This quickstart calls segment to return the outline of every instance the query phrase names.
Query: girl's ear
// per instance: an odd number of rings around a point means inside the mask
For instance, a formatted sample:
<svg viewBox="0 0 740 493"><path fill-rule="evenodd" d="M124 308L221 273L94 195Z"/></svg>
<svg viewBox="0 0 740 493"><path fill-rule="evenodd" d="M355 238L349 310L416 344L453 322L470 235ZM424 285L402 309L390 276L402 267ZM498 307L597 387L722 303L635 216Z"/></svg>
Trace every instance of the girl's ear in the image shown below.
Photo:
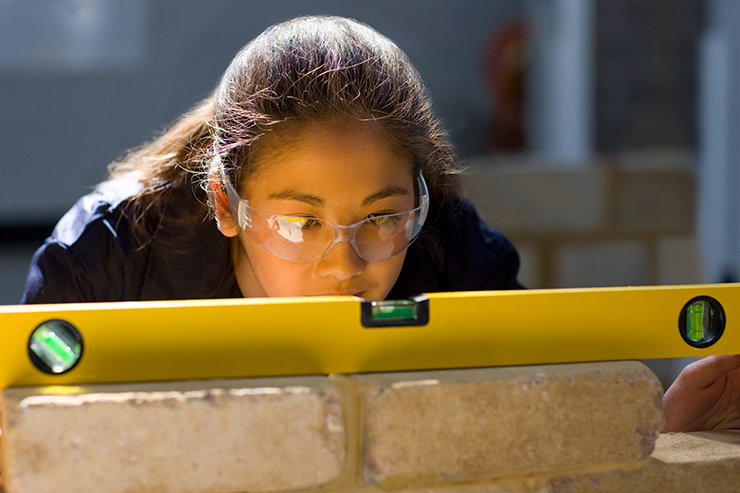
<svg viewBox="0 0 740 493"><path fill-rule="evenodd" d="M219 230L225 237L233 237L237 235L237 229L236 222L231 212L227 196L218 178L215 174L211 174L209 181L211 190L213 194L213 203L215 207L217 224Z"/></svg>

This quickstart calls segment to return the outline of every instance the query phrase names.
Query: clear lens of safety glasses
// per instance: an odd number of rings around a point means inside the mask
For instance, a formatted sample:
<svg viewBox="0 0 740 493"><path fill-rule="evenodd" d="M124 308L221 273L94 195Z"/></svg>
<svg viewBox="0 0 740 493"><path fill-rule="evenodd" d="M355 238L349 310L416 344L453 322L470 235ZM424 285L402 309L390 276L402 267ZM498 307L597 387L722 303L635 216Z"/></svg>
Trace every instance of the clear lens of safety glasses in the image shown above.
<svg viewBox="0 0 740 493"><path fill-rule="evenodd" d="M277 215L255 209L249 206L248 200L240 198L230 182L226 180L225 185L232 212L242 230L256 243L272 254L282 259L299 263L315 262L323 257L340 241L349 241L360 258L369 261L384 260L405 250L416 238L420 232L428 213L429 203L428 188L421 174L417 179L419 202L419 206L411 210L394 214L372 216L353 224L345 226L316 218Z"/></svg>

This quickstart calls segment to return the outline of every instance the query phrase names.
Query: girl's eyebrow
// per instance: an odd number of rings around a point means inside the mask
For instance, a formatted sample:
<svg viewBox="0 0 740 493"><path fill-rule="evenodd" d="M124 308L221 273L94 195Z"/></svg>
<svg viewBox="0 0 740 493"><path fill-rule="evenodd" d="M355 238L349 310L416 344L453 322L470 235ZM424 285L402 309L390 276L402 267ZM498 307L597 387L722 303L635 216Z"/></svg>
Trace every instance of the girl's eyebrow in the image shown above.
<svg viewBox="0 0 740 493"><path fill-rule="evenodd" d="M366 206L371 204L376 201L389 197L394 196L404 196L409 195L409 191L402 187L394 186L390 186L368 197L363 201L362 206Z"/></svg>
<svg viewBox="0 0 740 493"><path fill-rule="evenodd" d="M268 200L289 200L303 202L318 207L322 207L326 204L323 199L314 195L296 190L286 190L272 194L268 198ZM409 195L409 191L402 187L394 186L390 186L371 195L363 200L362 206L367 206L379 200L393 196L405 196Z"/></svg>
<svg viewBox="0 0 740 493"><path fill-rule="evenodd" d="M323 207L325 204L324 200L316 196L296 190L285 190L280 192L272 194L268 198L268 200L289 200L307 203L307 204L319 207Z"/></svg>

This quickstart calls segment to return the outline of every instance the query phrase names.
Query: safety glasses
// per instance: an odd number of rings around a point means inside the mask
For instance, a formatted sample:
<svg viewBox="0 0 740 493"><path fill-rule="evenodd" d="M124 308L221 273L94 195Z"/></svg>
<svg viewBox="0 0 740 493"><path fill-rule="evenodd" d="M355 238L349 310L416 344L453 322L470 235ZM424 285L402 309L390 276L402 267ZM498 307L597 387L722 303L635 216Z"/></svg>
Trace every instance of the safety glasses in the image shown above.
<svg viewBox="0 0 740 493"><path fill-rule="evenodd" d="M224 180L225 187L232 213L239 226L249 238L270 253L284 260L299 263L311 263L319 260L328 254L336 244L342 241L348 241L361 259L368 261L377 261L389 258L405 250L418 237L427 216L429 207L429 193L423 177L420 173L417 178L418 196L418 206L414 209L399 213L370 216L351 225L340 225L319 218L309 217L279 215L255 209L249 205L249 201L240 197L228 178Z"/></svg>

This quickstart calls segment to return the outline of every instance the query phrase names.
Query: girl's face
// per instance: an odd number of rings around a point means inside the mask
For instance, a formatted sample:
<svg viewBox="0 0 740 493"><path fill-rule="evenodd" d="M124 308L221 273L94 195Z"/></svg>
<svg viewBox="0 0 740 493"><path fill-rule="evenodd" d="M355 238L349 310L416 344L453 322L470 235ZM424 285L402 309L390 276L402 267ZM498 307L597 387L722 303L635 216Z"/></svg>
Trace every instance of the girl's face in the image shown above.
<svg viewBox="0 0 740 493"><path fill-rule="evenodd" d="M415 207L414 183L411 159L394 151L384 138L380 125L371 122L309 123L299 133L295 143L282 150L277 146L258 161L256 173L240 189L241 196L248 199L252 208L281 215L317 217L342 225L352 224L369 216L406 211ZM238 286L245 297L307 296L326 295L355 295L370 300L383 300L397 280L405 258L406 251L384 260L369 262L359 258L348 241L339 241L324 258L312 263L296 263L280 259L253 242L231 219L220 216L229 212L219 211L219 228L224 235L232 238L232 256Z"/></svg>

